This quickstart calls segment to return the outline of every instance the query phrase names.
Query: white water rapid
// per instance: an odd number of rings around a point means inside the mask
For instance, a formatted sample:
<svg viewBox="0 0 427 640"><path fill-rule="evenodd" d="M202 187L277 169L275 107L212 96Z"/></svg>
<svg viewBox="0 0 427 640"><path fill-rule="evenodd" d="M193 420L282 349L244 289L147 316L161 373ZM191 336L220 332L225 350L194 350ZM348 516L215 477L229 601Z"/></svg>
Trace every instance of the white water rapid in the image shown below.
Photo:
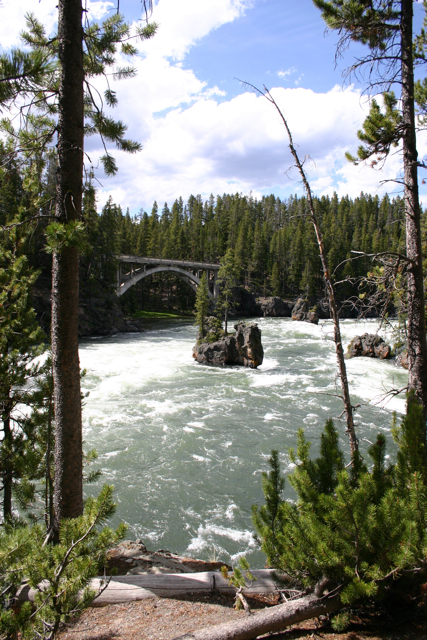
<svg viewBox="0 0 427 640"><path fill-rule="evenodd" d="M289 470L288 448L295 445L297 429L303 426L312 445L312 453L316 453L320 433L328 417L338 418L343 409L336 380L336 361L330 323L320 322L319 326L277 318L256 319L261 329L265 356L263 365L257 370L236 367L212 368L195 363L190 355L197 332L193 324L181 321L152 323L143 334L122 334L109 338L85 340L80 346L81 367L88 370L82 386L88 392L83 411L85 449L95 447L100 455L97 462L103 473L98 487L87 486L87 493L96 492L102 483L114 483L118 508L113 524L121 520L129 524L128 538L142 538L148 547L208 558L214 556L228 562L240 554L245 553L253 568L264 566L264 558L252 538L251 504L262 503L261 473L269 468L267 462L272 447L280 451L284 470ZM407 373L390 362L358 358L346 361L353 404L360 404L356 416L358 435L365 449L379 431L389 432L393 412L404 413L405 397L395 397L387 402L381 400L387 390L406 386ZM377 331L375 322L344 321L341 325L345 347L355 335ZM344 422L336 418L335 423L342 434L342 446L348 451ZM393 459L394 447L388 434L388 452ZM292 489L287 485L286 496L292 498Z"/></svg>

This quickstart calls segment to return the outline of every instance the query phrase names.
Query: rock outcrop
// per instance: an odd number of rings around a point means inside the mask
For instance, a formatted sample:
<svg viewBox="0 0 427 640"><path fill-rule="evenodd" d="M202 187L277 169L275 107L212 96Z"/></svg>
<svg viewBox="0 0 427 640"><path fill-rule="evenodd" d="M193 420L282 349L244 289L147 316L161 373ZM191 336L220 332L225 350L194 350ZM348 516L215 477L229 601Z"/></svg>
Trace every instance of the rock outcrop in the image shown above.
<svg viewBox="0 0 427 640"><path fill-rule="evenodd" d="M258 306L260 310L260 315L264 317L291 317L292 315L293 302L288 300L284 300L278 297L260 297L257 301Z"/></svg>
<svg viewBox="0 0 427 640"><path fill-rule="evenodd" d="M348 348L348 357L350 358L362 356L367 357L383 359L389 359L391 356L391 348L379 335L365 333L361 336L356 336L351 342Z"/></svg>
<svg viewBox="0 0 427 640"><path fill-rule="evenodd" d="M236 333L222 338L213 343L203 342L194 346L192 355L200 364L219 365L241 365L256 369L263 361L263 348L261 342L261 332L257 324L253 323L247 325L243 323L239 323L234 326Z"/></svg>
<svg viewBox="0 0 427 640"><path fill-rule="evenodd" d="M409 369L408 352L407 350L403 350L397 355L395 363L398 366L400 366L407 370Z"/></svg>
<svg viewBox="0 0 427 640"><path fill-rule="evenodd" d="M129 318L125 316L120 306L119 300L114 293L105 292L100 292L99 296L86 297L81 300L79 306L79 334L81 337L97 335L98 336L106 336L121 332L137 333L144 331L143 326L143 320L136 318Z"/></svg>
<svg viewBox="0 0 427 640"><path fill-rule="evenodd" d="M119 300L114 292L99 291L97 296L93 295L81 295L79 305L79 337L106 336L121 332L137 333L144 331L142 319L126 317L120 306ZM33 304L39 322L46 334L50 335L51 313L51 298L50 283L40 277L33 291Z"/></svg>
<svg viewBox="0 0 427 640"><path fill-rule="evenodd" d="M232 305L229 311L229 317L257 317L261 315L259 307L254 294L241 287L237 287L233 290Z"/></svg>
<svg viewBox="0 0 427 640"><path fill-rule="evenodd" d="M317 325L319 321L319 315L317 305L311 308L310 308L308 300L301 298L299 298L293 307L291 316L292 320L309 322Z"/></svg>

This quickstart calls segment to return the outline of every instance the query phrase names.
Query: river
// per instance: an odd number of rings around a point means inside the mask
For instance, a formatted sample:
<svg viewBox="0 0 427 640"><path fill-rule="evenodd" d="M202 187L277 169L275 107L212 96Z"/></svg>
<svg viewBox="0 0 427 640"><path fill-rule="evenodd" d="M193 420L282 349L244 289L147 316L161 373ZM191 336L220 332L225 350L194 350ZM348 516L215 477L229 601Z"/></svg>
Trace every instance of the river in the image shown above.
<svg viewBox="0 0 427 640"><path fill-rule="evenodd" d="M244 552L253 568L262 567L265 559L252 537L251 504L262 504L261 473L268 469L268 458L272 447L280 451L284 470L289 470L288 448L295 445L297 429L303 426L315 454L319 441L319 435L327 418L333 417L342 434L342 446L348 451L344 422L338 418L343 410L336 379L336 363L331 324L320 321L319 326L277 318L256 319L260 327L265 353L264 362L256 371L238 367L213 368L197 364L190 355L197 331L193 324L183 321L157 321L143 334L121 334L108 338L84 340L80 346L81 366L87 370L82 385L87 395L83 410L85 450L95 446L100 456L95 464L104 472L97 486L86 486L87 493L97 492L103 482L114 484L117 509L113 524L121 520L129 524L128 538L142 538L149 548L160 548L204 558L217 558L229 562ZM353 404L360 404L356 414L357 431L363 448L380 430L389 434L392 412L403 413L405 404L403 396L382 401L385 391L407 385L407 373L390 362L361 358L346 361ZM345 346L356 335L377 330L374 321L342 321L342 331ZM389 436L389 454L393 457L394 447ZM287 484L286 496L292 499L293 491Z"/></svg>

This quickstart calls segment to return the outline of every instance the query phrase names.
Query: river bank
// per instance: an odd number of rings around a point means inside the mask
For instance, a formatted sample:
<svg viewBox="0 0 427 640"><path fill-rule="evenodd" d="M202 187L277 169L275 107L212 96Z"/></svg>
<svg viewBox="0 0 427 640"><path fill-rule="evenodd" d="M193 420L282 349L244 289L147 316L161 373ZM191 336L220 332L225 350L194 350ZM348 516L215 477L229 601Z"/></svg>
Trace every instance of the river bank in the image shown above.
<svg viewBox="0 0 427 640"><path fill-rule="evenodd" d="M57 636L62 640L105 640L114 638L118 640L172 640L186 633L220 623L245 617L245 612L233 610L233 599L216 594L190 595L184 599L168 599L162 598L89 609ZM401 607L399 611L378 611L372 610L361 615L356 611L349 627L345 633L337 633L332 630L329 620L325 617L312 619L295 625L281 632L263 636L264 640L398 640L426 640L427 615L425 603L421 603L418 607L410 611ZM261 609L274 604L263 601L250 600L251 609Z"/></svg>
<svg viewBox="0 0 427 640"><path fill-rule="evenodd" d="M158 318L173 317L185 319L194 317L191 310L184 311L168 307L167 300L157 300L159 305L136 311L130 311L125 300L117 297L113 289L109 290L101 288L95 292L82 287L80 292L79 313L79 337L91 337L110 336L120 332L137 333L145 330L149 321ZM329 319L329 310L325 299L317 296L304 297L300 293L286 299L273 296L259 296L240 286L234 292L233 304L229 311L230 319L242 318L277 317L311 321L317 323L319 319ZM40 275L33 290L33 303L39 323L48 335L50 332L51 308L51 286L50 279ZM352 305L340 304L341 319L356 319L360 311ZM371 308L367 318L377 317L377 312Z"/></svg>

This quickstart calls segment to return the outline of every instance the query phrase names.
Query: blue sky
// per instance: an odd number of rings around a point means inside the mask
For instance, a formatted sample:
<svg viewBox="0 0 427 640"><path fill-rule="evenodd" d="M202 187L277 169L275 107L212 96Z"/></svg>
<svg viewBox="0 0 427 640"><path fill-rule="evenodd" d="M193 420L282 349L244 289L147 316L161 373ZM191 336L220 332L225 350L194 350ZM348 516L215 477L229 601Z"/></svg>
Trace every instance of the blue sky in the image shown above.
<svg viewBox="0 0 427 640"><path fill-rule="evenodd" d="M114 201L135 213L141 208L150 211L153 201L172 203L179 195L185 199L192 193L206 197L227 192L252 193L256 196L273 193L280 197L303 192L293 166L284 130L274 109L262 98L249 91L234 78L239 78L260 87L268 86L286 115L301 157L309 156L306 166L314 193L357 196L361 191L373 193L399 193L398 186L389 181L400 175L401 157L395 153L380 171L350 165L343 156L346 150L355 151L358 143L356 136L366 113L368 99L360 84L343 84L342 72L363 49L354 45L335 66L336 33L327 34L320 13L309 0L156 0L152 19L159 23L158 35L140 46L136 78L116 83L119 105L113 114L128 124L130 137L143 143L143 151L134 157L116 151L119 172L115 178L107 178L97 169L99 207L111 195ZM0 6L0 43L4 49L18 43L25 11L34 11L50 32L56 26L56 0L3 0ZM86 0L92 16L102 18L116 7L113 1ZM136 0L120 0L120 9L130 22L138 19L142 5ZM99 143L94 137L88 141L86 149L94 165L102 153ZM418 138L420 155L427 155L427 139L423 131ZM414 3L416 22L420 27L423 17L422 4Z"/></svg>

